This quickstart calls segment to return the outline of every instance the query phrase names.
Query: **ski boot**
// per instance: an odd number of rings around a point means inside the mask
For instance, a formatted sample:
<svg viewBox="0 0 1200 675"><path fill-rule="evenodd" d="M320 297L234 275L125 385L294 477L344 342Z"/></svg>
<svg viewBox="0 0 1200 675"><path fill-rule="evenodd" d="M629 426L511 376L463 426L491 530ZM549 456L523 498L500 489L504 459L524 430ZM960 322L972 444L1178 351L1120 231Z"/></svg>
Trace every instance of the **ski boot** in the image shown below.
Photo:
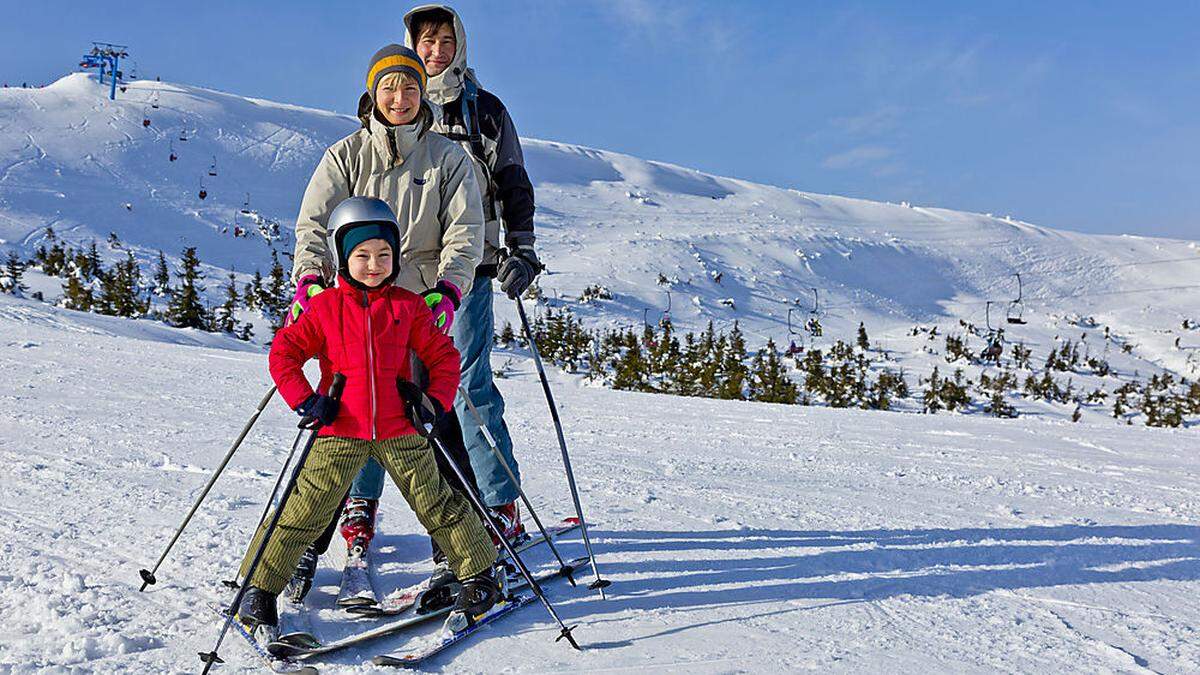
<svg viewBox="0 0 1200 675"><path fill-rule="evenodd" d="M490 566L482 572L463 581L453 608L446 620L445 627L448 631L456 633L465 630L474 624L477 619L493 608L504 596L496 577L494 568Z"/></svg>
<svg viewBox="0 0 1200 675"><path fill-rule="evenodd" d="M285 590L285 594L289 601L295 604L302 604L304 599L311 588L319 562L319 556L313 547L309 547L301 557L293 576Z"/></svg>
<svg viewBox="0 0 1200 675"><path fill-rule="evenodd" d="M236 619L253 632L259 627L278 628L278 617L276 601L276 595L254 586L250 586L243 596L238 608Z"/></svg>
<svg viewBox="0 0 1200 675"><path fill-rule="evenodd" d="M487 507L489 516L506 539L514 546L519 544L526 540L528 536L521 521L518 506L515 501L495 507ZM501 545L498 539L492 534L493 544L499 548Z"/></svg>
<svg viewBox="0 0 1200 675"><path fill-rule="evenodd" d="M426 588L415 603L417 613L423 613L447 607L453 604L457 595L460 591L462 585L449 565L444 553L434 543L434 553L433 558L435 565L434 569L429 579L426 583Z"/></svg>
<svg viewBox="0 0 1200 675"><path fill-rule="evenodd" d="M343 510L339 528L340 533L347 543L348 547L356 545L361 546L363 555L374 534L378 500L355 498L351 497L346 500Z"/></svg>

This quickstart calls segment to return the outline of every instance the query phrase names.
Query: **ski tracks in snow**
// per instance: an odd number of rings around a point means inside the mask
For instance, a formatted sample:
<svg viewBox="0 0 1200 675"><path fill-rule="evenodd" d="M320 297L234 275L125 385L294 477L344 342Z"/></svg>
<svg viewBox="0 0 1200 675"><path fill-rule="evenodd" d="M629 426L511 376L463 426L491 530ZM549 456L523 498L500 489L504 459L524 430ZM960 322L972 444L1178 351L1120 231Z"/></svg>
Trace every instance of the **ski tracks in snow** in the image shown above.
<svg viewBox="0 0 1200 675"><path fill-rule="evenodd" d="M548 588L565 621L578 624L583 653L562 649L545 614L534 606L489 629L483 638L438 658L432 667L471 672L653 671L672 672L1193 672L1200 668L1200 543L1190 455L1179 450L1188 433L1095 425L820 409L669 397L597 389L551 372L602 575L614 581L608 601L561 583ZM229 601L218 581L231 576L296 429L292 413L272 403L159 572L159 584L139 594L137 568L150 566L263 391L266 360L260 355L181 345L184 331L149 332L138 322L104 321L18 301L0 300L5 372L18 374L0 383L0 526L8 533L0 554L0 670L81 669L152 673L192 669L219 629L204 605ZM527 489L546 520L571 513L558 450L539 387L525 364L501 382ZM379 543L381 586L403 585L428 573L427 542L399 495L387 488ZM361 664L375 653L403 648L403 636L329 658L329 671L382 672ZM250 672L255 666L232 643L222 648L227 672ZM568 557L583 550L577 536L562 543ZM336 575L322 568L316 597ZM548 564L547 550L529 562Z"/></svg>

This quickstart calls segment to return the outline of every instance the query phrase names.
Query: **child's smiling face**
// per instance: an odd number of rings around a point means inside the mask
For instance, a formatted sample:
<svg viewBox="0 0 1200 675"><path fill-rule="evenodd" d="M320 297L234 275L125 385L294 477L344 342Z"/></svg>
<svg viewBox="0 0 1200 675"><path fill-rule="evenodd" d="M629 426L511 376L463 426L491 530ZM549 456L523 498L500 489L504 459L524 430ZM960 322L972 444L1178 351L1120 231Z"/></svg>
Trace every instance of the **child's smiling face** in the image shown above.
<svg viewBox="0 0 1200 675"><path fill-rule="evenodd" d="M393 259L393 252L389 243L383 239L376 238L364 241L352 250L347 261L349 274L351 278L367 287L373 288L379 286L392 271Z"/></svg>

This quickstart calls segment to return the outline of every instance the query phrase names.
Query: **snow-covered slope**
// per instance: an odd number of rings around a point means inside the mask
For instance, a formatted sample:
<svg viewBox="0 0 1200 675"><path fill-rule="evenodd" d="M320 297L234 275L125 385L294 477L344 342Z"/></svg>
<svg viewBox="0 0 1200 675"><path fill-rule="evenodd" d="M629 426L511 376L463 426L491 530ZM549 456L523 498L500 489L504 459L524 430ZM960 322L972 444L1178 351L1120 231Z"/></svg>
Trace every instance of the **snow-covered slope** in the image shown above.
<svg viewBox="0 0 1200 675"><path fill-rule="evenodd" d="M1195 672L1200 669L1200 507L1194 431L1065 422L897 414L668 397L583 387L559 375L554 383L603 574L614 581L607 602L584 589L555 584L551 596L586 650L578 654L553 641L556 632L540 607L532 606L430 664L445 672L1077 672ZM0 672L196 673L219 628L209 606L229 597L219 580L230 577L295 432L294 416L273 401L160 572L158 585L139 595L137 569L151 564L269 383L263 355L179 344L184 333L143 335L132 321L112 320L99 331L89 316L0 296L0 532ZM501 380L528 490L547 518L570 513L555 440L536 379L523 361L512 378ZM378 545L381 591L411 583L428 571L427 544L397 492L386 490ZM393 672L363 664L375 653L401 649L406 639L397 636L321 661L322 672ZM337 576L323 568L311 599L323 619L332 618ZM225 673L256 672L257 664L234 637L221 650ZM351 629L322 620L331 637ZM570 540L565 554L581 554L581 543ZM545 550L532 562L549 564Z"/></svg>
<svg viewBox="0 0 1200 675"><path fill-rule="evenodd" d="M816 288L827 334L848 337L862 320L873 333L902 335L913 323L966 319L983 326L986 299L1007 303L1017 295L1015 273L1021 273L1032 326L1012 339L1047 340L1065 328L1059 317L1082 313L1149 348L1145 358L1185 373L1187 354L1167 349L1174 337L1153 337L1197 314L1196 289L1143 293L1143 289L1200 285L1200 251L1196 242L1075 234L985 215L804 193L715 176L619 154L567 144L525 139L526 160L537 188L539 240L550 271L541 284L549 294L574 300L588 284L603 283L615 298L582 312L589 320L611 323L653 321L669 308L676 325L695 329L711 318L720 325L739 318L754 342L787 342L787 309L808 315ZM112 103L91 76L75 73L42 90L0 89L0 239L27 251L37 244L47 225L74 240L103 239L112 231L144 252L176 254L186 245L196 245L204 262L245 273L268 265L267 244L258 235L235 239L232 228L249 220L239 213L247 203L255 221L282 224L282 249L290 250L290 231L305 184L324 147L358 125L349 117L176 84L138 80ZM669 279L669 286L655 284L660 273ZM203 179L208 198L197 197Z"/></svg>

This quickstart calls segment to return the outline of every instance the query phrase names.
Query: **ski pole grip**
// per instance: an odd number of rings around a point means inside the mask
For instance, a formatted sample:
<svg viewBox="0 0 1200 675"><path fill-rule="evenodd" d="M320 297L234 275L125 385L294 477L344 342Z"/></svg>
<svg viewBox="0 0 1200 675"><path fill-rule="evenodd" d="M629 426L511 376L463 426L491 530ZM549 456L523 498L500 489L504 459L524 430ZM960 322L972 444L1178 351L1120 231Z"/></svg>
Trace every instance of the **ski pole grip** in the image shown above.
<svg viewBox="0 0 1200 675"><path fill-rule="evenodd" d="M346 376L341 373L336 373L334 376L328 392L329 397L340 401L340 398L343 392L346 381Z"/></svg>

